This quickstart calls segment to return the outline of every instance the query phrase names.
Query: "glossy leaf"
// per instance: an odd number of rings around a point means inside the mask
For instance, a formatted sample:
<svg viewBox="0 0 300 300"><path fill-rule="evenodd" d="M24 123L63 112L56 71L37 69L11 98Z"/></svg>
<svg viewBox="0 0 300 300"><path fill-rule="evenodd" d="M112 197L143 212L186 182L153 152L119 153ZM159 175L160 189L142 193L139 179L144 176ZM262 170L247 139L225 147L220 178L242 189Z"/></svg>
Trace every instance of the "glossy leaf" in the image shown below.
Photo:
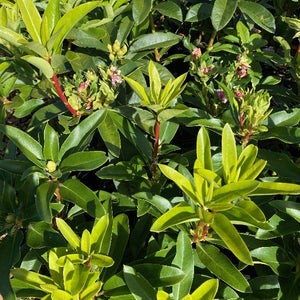
<svg viewBox="0 0 300 300"><path fill-rule="evenodd" d="M97 295L100 290L102 286L102 284L101 280L90 285L84 290L82 291L80 295L81 295L80 299L83 300L87 300L91 299Z"/></svg>
<svg viewBox="0 0 300 300"><path fill-rule="evenodd" d="M8 28L4 26L0 25L0 38L4 39L5 40L11 44L17 47L21 46L23 43L27 43L27 42L23 36Z"/></svg>
<svg viewBox="0 0 300 300"><path fill-rule="evenodd" d="M37 42L41 43L40 31L41 25L41 18L39 13L36 7L35 6L33 1L29 0L16 0L22 15L22 19L25 24L27 30L33 40Z"/></svg>
<svg viewBox="0 0 300 300"><path fill-rule="evenodd" d="M90 262L92 263L90 264L96 265L100 267L109 267L113 265L114 263L113 259L110 257L105 255L99 254L92 254Z"/></svg>
<svg viewBox="0 0 300 300"><path fill-rule="evenodd" d="M227 24L231 19L237 7L238 1L239 0L225 0L227 1L221 0L216 0L213 7L211 15L212 24L215 30L218 31L225 27Z"/></svg>
<svg viewBox="0 0 300 300"><path fill-rule="evenodd" d="M51 66L45 59L38 57L30 55L27 55L22 57L24 60L38 68L47 78L51 78L53 75L53 69Z"/></svg>
<svg viewBox="0 0 300 300"><path fill-rule="evenodd" d="M203 244L199 244L199 248L197 250L197 254L202 263L214 274L219 278L235 289L242 292L252 292L249 284L245 278L231 262L227 257L219 251L219 249L212 245Z"/></svg>
<svg viewBox="0 0 300 300"><path fill-rule="evenodd" d="M87 14L94 9L99 5L99 1L91 1L77 6L67 12L63 17L59 19L55 26L53 30L53 35L55 35L55 40L52 47L54 53L58 53L61 45L63 41L66 36L75 25Z"/></svg>
<svg viewBox="0 0 300 300"><path fill-rule="evenodd" d="M56 189L58 186L57 182L49 181L45 181L47 182L42 183L37 189L35 202L37 210L38 213L41 219L42 220L51 223L52 219L52 213L50 207L50 201L52 198Z"/></svg>
<svg viewBox="0 0 300 300"><path fill-rule="evenodd" d="M213 6L213 4L209 3L198 3L196 4L191 6L188 11L186 15L185 22L198 22L206 19L210 17Z"/></svg>
<svg viewBox="0 0 300 300"><path fill-rule="evenodd" d="M209 279L203 283L193 292L191 296L192 300L214 300L217 292L218 290L219 283L217 279Z"/></svg>
<svg viewBox="0 0 300 300"><path fill-rule="evenodd" d="M262 5L261 4L249 1L239 1L238 5L240 10L250 18L254 22L267 31L271 33L275 33L275 20L273 16L270 11L269 11Z"/></svg>
<svg viewBox="0 0 300 300"><path fill-rule="evenodd" d="M197 144L196 148L197 154L197 158L199 161L201 167L205 169L212 170L212 165L211 152L210 147L211 147L208 133L205 127L201 127L201 128L198 133L197 138Z"/></svg>
<svg viewBox="0 0 300 300"><path fill-rule="evenodd" d="M276 208L281 211L286 213L292 217L300 223L300 203L289 201L275 200L270 202L270 205Z"/></svg>
<svg viewBox="0 0 300 300"><path fill-rule="evenodd" d="M62 234L68 242L73 248L78 249L80 248L80 239L72 229L63 219L57 218L56 219L56 223L58 228Z"/></svg>
<svg viewBox="0 0 300 300"><path fill-rule="evenodd" d="M40 32L42 42L45 47L50 37L54 28L60 17L60 10L59 1L57 0L50 0L48 3L46 8L43 14L41 24L41 34Z"/></svg>
<svg viewBox="0 0 300 300"><path fill-rule="evenodd" d="M155 104L161 104L160 102L161 84L160 75L153 61L150 61L149 64L148 70L149 74L150 86L151 96L154 101Z"/></svg>
<svg viewBox="0 0 300 300"><path fill-rule="evenodd" d="M170 210L168 211L156 220L153 224L151 228L151 231L156 232L160 232L165 230L170 227L183 223L200 220L197 214L193 208L188 204L184 202L181 202Z"/></svg>
<svg viewBox="0 0 300 300"><path fill-rule="evenodd" d="M230 124L226 124L222 133L222 156L223 172L223 176L225 180L226 183L230 183L230 179L231 181L235 176L237 160L236 144L235 143L234 135L229 125Z"/></svg>
<svg viewBox="0 0 300 300"><path fill-rule="evenodd" d="M300 185L290 183L274 182L259 182L258 186L255 190L250 193L250 195L274 195L279 194L286 195L284 194L296 195L300 194Z"/></svg>
<svg viewBox="0 0 300 300"><path fill-rule="evenodd" d="M90 254L91 248L91 239L90 232L86 229L85 229L82 234L81 240L80 243L80 248L84 255L88 256Z"/></svg>
<svg viewBox="0 0 300 300"><path fill-rule="evenodd" d="M70 155L63 160L60 165L60 168L61 172L82 171L88 171L93 170L99 167L104 164L107 160L108 159L104 152L102 151L86 151L84 152L80 152L74 153Z"/></svg>
<svg viewBox="0 0 300 300"><path fill-rule="evenodd" d="M158 287L171 286L178 283L179 282L184 278L186 274L180 269L176 267L158 264L147 263L143 263L143 264L134 265L134 269L145 278L146 278L153 287Z"/></svg>
<svg viewBox="0 0 300 300"><path fill-rule="evenodd" d="M62 145L59 154L59 158L61 159L70 154L79 150L83 146L84 146L88 139L93 133L94 131L103 120L106 114L106 110L102 109L94 113L85 119L78 125L74 128Z"/></svg>
<svg viewBox="0 0 300 300"><path fill-rule="evenodd" d="M45 163L42 161L44 160L42 148L41 144L35 140L28 134L17 128L11 126L5 125L0 124L0 131L9 137L16 146L22 151L25 156L35 164L40 167L45 167Z"/></svg>
<svg viewBox="0 0 300 300"><path fill-rule="evenodd" d="M176 44L180 41L181 37L170 32L165 33L163 32L154 32L156 33L146 34L140 37L134 42L130 48L131 51L136 52L154 49L157 48L163 48L172 46Z"/></svg>
<svg viewBox="0 0 300 300"><path fill-rule="evenodd" d="M101 217L105 211L102 205L97 197L94 192L85 185L78 180L74 179L69 179L62 184L61 183L60 190L60 194L63 199L68 201L77 205L88 213L94 217Z"/></svg>
<svg viewBox="0 0 300 300"><path fill-rule="evenodd" d="M176 254L173 261L172 260L172 265L176 265L185 273L185 277L178 284L174 285L172 290L173 292L173 296L174 300L181 300L185 295L189 293L191 288L194 276L194 260L192 247L190 238L183 232L181 231L178 236L176 246Z"/></svg>
<svg viewBox="0 0 300 300"><path fill-rule="evenodd" d="M59 137L56 131L48 124L47 124L44 131L44 143L43 152L45 159L46 160L50 160L56 162L57 162L58 158L59 146Z"/></svg>
<svg viewBox="0 0 300 300"><path fill-rule="evenodd" d="M195 189L192 183L184 176L180 173L174 169L166 165L158 164L159 167L163 174L168 178L175 182L177 186L191 198L195 204L199 204L199 201L195 194Z"/></svg>
<svg viewBox="0 0 300 300"><path fill-rule="evenodd" d="M141 24L148 16L150 13L152 6L152 0L133 0L132 3L132 13L133 19L137 25Z"/></svg>
<svg viewBox="0 0 300 300"><path fill-rule="evenodd" d="M107 214L105 214L96 222L91 233L91 250L97 253L100 251L103 241L104 237L109 225L109 215Z"/></svg>
<svg viewBox="0 0 300 300"><path fill-rule="evenodd" d="M253 265L250 253L248 248L236 229L227 218L222 213L217 213L214 218L214 220L211 226L218 235L238 259L248 265Z"/></svg>
<svg viewBox="0 0 300 300"><path fill-rule="evenodd" d="M157 6L156 5L155 10L159 11L161 14L166 16L177 20L181 22L183 21L183 16L182 11L180 6L174 2L170 1L167 1L163 2L159 2Z"/></svg>
<svg viewBox="0 0 300 300"><path fill-rule="evenodd" d="M144 300L142 299L156 300L156 292L155 290L145 278L135 271L135 269L129 266L125 265L124 265L123 269L124 275L125 280L127 285L130 290L131 294L133 295L136 300Z"/></svg>
<svg viewBox="0 0 300 300"><path fill-rule="evenodd" d="M149 96L148 95L144 87L136 81L128 77L124 77L126 81L142 101L141 104L144 105L149 105L152 103Z"/></svg>

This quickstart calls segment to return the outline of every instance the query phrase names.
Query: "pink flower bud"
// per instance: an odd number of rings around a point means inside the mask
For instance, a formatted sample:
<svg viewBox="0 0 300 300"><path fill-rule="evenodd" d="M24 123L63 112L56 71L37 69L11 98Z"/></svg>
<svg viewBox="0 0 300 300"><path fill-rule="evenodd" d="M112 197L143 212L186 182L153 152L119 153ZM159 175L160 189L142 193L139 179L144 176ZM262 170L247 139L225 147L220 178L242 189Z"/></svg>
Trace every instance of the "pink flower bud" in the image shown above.
<svg viewBox="0 0 300 300"><path fill-rule="evenodd" d="M200 48L195 48L192 52L192 56L193 60L197 59L195 58L201 55L202 53Z"/></svg>
<svg viewBox="0 0 300 300"><path fill-rule="evenodd" d="M219 89L215 90L218 96L224 104L228 102L228 99L227 99L225 94L223 90Z"/></svg>

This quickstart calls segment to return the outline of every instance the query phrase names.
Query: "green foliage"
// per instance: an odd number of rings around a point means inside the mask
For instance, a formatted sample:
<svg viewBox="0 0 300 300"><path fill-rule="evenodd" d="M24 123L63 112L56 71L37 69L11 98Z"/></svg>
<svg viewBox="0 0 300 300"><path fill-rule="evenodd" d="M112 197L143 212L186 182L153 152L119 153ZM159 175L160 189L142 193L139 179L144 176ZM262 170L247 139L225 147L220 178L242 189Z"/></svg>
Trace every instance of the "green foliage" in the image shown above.
<svg viewBox="0 0 300 300"><path fill-rule="evenodd" d="M297 1L218 1L139 0L63 1L2 0L0 7L0 270L0 299L10 300L31 298L48 300L75 299L166 299L170 300L189 299L285 299L299 299L300 168L298 155L300 142L300 102L299 6Z"/></svg>

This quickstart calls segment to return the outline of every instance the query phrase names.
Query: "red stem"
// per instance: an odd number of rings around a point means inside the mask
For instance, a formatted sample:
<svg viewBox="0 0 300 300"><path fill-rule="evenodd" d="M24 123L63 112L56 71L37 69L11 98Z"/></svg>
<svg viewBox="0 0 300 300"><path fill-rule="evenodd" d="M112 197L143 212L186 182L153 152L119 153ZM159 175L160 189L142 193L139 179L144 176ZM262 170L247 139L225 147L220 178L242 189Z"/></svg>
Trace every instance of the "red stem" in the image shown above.
<svg viewBox="0 0 300 300"><path fill-rule="evenodd" d="M155 131L155 139L153 155L152 171L154 175L156 173L157 165L158 161L157 160L159 145L159 141L160 127L160 123L156 116Z"/></svg>
<svg viewBox="0 0 300 300"><path fill-rule="evenodd" d="M52 78L52 80L54 84L56 90L59 96L65 105L72 114L76 116L79 116L80 114L79 112L73 109L73 108L68 102L60 86L56 73L54 71Z"/></svg>
<svg viewBox="0 0 300 300"><path fill-rule="evenodd" d="M206 224L200 237L200 239L203 239L206 235L208 232L210 225L208 224Z"/></svg>
<svg viewBox="0 0 300 300"><path fill-rule="evenodd" d="M243 117L244 113L241 113L239 116L240 126L242 131L243 131L244 127Z"/></svg>

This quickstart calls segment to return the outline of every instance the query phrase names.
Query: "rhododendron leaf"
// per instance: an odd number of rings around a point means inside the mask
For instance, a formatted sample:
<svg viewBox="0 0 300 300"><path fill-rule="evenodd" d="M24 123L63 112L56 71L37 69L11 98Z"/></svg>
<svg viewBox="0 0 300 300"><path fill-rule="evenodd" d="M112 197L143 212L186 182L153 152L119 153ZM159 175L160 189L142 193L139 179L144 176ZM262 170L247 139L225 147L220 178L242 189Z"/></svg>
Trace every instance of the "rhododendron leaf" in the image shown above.
<svg viewBox="0 0 300 300"><path fill-rule="evenodd" d="M197 141L196 148L197 158L199 162L199 166L200 166L205 169L212 170L211 148L211 147L209 135L205 127L201 127L201 128L198 133L197 137Z"/></svg>
<svg viewBox="0 0 300 300"><path fill-rule="evenodd" d="M222 213L217 213L214 218L214 220L211 226L213 229L223 241L227 246L232 253L241 261L249 265L254 265L248 248L236 229L227 218Z"/></svg>
<svg viewBox="0 0 300 300"><path fill-rule="evenodd" d="M200 285L191 295L192 300L214 300L215 298L215 296L218 290L219 285L219 281L216 279L209 279Z"/></svg>

